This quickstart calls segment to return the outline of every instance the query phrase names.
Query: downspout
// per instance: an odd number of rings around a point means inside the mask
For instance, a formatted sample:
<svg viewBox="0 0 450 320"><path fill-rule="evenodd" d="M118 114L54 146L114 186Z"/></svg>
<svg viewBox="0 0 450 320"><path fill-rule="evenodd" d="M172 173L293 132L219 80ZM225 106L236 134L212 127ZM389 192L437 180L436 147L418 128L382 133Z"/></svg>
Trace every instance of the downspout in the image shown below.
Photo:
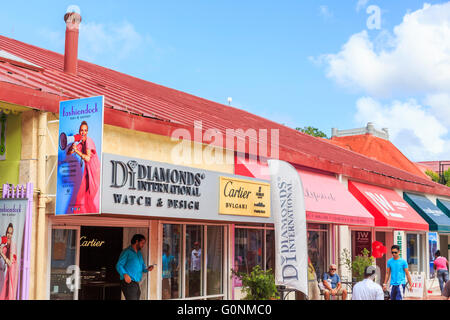
<svg viewBox="0 0 450 320"><path fill-rule="evenodd" d="M46 225L46 205L51 200L47 197L46 190L46 181L45 177L46 169L47 132L47 112L39 112L38 137L38 151L37 174L37 189L39 190L38 199L38 210L36 228L35 256L36 266L36 277L35 296L37 300L44 300L46 297L46 263L47 259L46 248L46 234L47 230Z"/></svg>

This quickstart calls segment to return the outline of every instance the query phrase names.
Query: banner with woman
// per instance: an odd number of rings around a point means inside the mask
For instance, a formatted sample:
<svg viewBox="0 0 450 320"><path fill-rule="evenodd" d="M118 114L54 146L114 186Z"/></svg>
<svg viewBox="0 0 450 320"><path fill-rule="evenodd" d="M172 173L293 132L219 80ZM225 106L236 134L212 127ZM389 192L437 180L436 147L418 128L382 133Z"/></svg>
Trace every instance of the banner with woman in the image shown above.
<svg viewBox="0 0 450 320"><path fill-rule="evenodd" d="M73 100L60 102L59 136L56 215L100 214L100 195L102 152L104 96Z"/></svg>
<svg viewBox="0 0 450 320"><path fill-rule="evenodd" d="M22 269L22 247L24 243L24 230L28 200L0 200L0 300L14 300L18 299L19 283L19 273Z"/></svg>

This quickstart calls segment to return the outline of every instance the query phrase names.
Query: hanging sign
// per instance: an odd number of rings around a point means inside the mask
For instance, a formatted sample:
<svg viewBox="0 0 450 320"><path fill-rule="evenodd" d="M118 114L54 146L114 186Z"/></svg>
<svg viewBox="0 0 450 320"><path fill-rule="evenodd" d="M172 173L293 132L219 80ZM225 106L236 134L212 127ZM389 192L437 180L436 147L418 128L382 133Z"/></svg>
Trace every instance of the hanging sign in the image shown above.
<svg viewBox="0 0 450 320"><path fill-rule="evenodd" d="M264 217L270 217L270 183L263 183L250 180L239 179L224 177L220 177L220 186L219 190L220 198L219 214Z"/></svg>
<svg viewBox="0 0 450 320"><path fill-rule="evenodd" d="M102 159L103 117L104 96L66 101L60 102L59 127L59 139L56 206L56 215L96 214L100 214L101 167Z"/></svg>

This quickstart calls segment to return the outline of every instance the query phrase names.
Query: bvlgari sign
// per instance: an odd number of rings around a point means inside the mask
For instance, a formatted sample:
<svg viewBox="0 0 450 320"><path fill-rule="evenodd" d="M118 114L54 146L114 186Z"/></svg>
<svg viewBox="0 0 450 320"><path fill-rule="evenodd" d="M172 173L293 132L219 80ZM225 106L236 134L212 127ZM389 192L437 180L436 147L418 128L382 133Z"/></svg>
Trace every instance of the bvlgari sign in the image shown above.
<svg viewBox="0 0 450 320"><path fill-rule="evenodd" d="M102 213L107 214L140 215L145 216L175 218L211 220L226 220L262 222L262 217L246 217L219 215L219 181L222 174L215 172L192 168L177 166L169 164L108 154L103 154ZM271 223L266 218L264 222Z"/></svg>

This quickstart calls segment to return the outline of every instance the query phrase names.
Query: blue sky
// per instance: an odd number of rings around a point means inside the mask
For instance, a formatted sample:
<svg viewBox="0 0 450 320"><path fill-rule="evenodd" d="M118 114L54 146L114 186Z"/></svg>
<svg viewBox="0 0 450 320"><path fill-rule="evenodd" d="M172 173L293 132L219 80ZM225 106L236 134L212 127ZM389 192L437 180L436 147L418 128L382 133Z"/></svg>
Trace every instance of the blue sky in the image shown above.
<svg viewBox="0 0 450 320"><path fill-rule="evenodd" d="M403 24L404 15L423 11L424 1L361 0L231 1L110 1L17 0L3 3L0 15L0 34L55 51L63 53L65 26L63 16L68 6L74 3L81 8L83 27L80 34L80 58L141 78L225 104L229 96L233 98L233 105L292 127L315 126L330 135L332 126L343 129L365 126L368 121L375 121L377 128L387 127L391 129L393 142L408 156L415 160L436 160L450 158L450 119L442 118L450 115L445 108L446 98L450 102L450 90L425 83L411 83L407 70L391 74L387 71L401 64L394 61L405 61L400 54L392 54L407 45L407 31L396 35L393 28L405 25L402 30L410 30L418 24ZM367 22L370 16L365 9L374 4L381 10L381 29L368 30ZM426 130L415 130L421 116L428 121ZM450 16L433 19L429 10L422 14L434 21L446 21ZM364 53L368 51L376 56L366 64ZM444 35L448 27L442 23L436 25ZM355 59L352 54L357 54L355 65L362 67L349 71ZM428 65L419 58L410 63ZM435 51L446 54L449 50L438 47ZM410 78L422 78L428 76L420 73ZM417 18L421 25L425 31L428 25ZM384 78L380 72L384 67L388 76ZM429 1L432 6L446 1ZM402 111L412 116L402 118ZM376 72L375 81L368 80ZM352 50L343 48L347 44ZM423 47L431 47L425 42Z"/></svg>

